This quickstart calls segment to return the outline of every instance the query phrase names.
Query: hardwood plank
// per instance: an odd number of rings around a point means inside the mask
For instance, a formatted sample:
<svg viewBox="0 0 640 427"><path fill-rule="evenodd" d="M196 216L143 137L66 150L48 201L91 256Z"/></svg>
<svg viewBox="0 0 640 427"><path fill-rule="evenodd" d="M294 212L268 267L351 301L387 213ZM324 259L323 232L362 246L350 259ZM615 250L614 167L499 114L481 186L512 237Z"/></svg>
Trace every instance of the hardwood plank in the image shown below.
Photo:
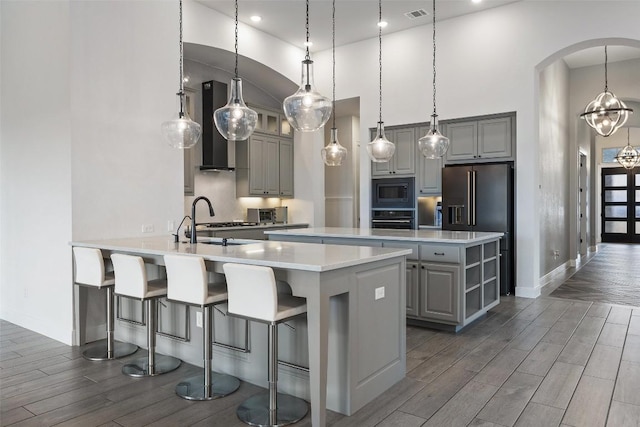
<svg viewBox="0 0 640 427"><path fill-rule="evenodd" d="M549 371L563 349L563 345L552 344L544 342L541 342L533 349L517 369L518 372L541 376L545 376Z"/></svg>
<svg viewBox="0 0 640 427"><path fill-rule="evenodd" d="M610 304L600 303L594 303L589 309L586 315L588 316L595 317L600 317L607 318L608 315L612 307Z"/></svg>
<svg viewBox="0 0 640 427"><path fill-rule="evenodd" d="M525 408L515 425L517 427L552 427L559 426L564 414L564 410L536 403L530 402Z"/></svg>
<svg viewBox="0 0 640 427"><path fill-rule="evenodd" d="M637 427L640 423L640 406L633 405L616 401L612 401L607 422L607 426L614 427Z"/></svg>
<svg viewBox="0 0 640 427"><path fill-rule="evenodd" d="M550 329L549 327L543 327L535 326L532 322L532 324L523 330L523 332L508 345L508 348L513 348L522 350L531 351L546 334Z"/></svg>
<svg viewBox="0 0 640 427"><path fill-rule="evenodd" d="M568 364L560 362L556 362L544 379L531 400L532 402L554 407L564 410L567 408L573 394L581 377L583 370L582 366ZM556 425L560 423L562 416L561 416ZM565 412L561 410L561 415Z"/></svg>
<svg viewBox="0 0 640 427"><path fill-rule="evenodd" d="M10 368L0 369L0 380L26 372L34 370L42 370L42 368L48 366L49 362L54 364L70 360L63 356L55 356L48 359L43 359L33 363L29 364L24 364L20 365ZM1 385L2 381L0 381Z"/></svg>
<svg viewBox="0 0 640 427"><path fill-rule="evenodd" d="M487 421L476 418L469 424L469 427L505 427L488 421Z"/></svg>
<svg viewBox="0 0 640 427"><path fill-rule="evenodd" d="M584 317L590 308L591 303L577 302L572 302L571 306L570 306L560 318L559 320L566 321L581 321Z"/></svg>
<svg viewBox="0 0 640 427"><path fill-rule="evenodd" d="M640 405L640 364L627 361L621 361L614 392L613 400L634 405Z"/></svg>
<svg viewBox="0 0 640 427"><path fill-rule="evenodd" d="M498 387L473 381L470 381L450 400L425 423L425 427L431 426L438 427L448 425L466 425L472 421L478 413L493 396L497 392Z"/></svg>
<svg viewBox="0 0 640 427"><path fill-rule="evenodd" d="M603 379L583 375L571 400L562 422L569 425L582 427L599 426L604 426L606 421L607 413L613 391L614 381Z"/></svg>
<svg viewBox="0 0 640 427"><path fill-rule="evenodd" d="M34 390L14 396L15 397L4 398L0 400L0 406L3 411L9 409L14 409L21 406L25 406L48 398L80 388L86 387L95 384L88 379L83 377L75 378L44 388L37 388Z"/></svg>
<svg viewBox="0 0 640 427"><path fill-rule="evenodd" d="M475 373L455 366L445 372L433 382L427 385L419 391L405 403L397 409L399 410L428 420L435 413L465 385L472 379Z"/></svg>
<svg viewBox="0 0 640 427"><path fill-rule="evenodd" d="M497 355L506 347L507 343L502 340L496 340L491 338L486 340L457 362L456 362L455 366L474 372L479 372Z"/></svg>
<svg viewBox="0 0 640 427"><path fill-rule="evenodd" d="M6 426L34 417L34 414L21 407L18 407L13 409L5 411L0 412L0 423L2 426Z"/></svg>
<svg viewBox="0 0 640 427"><path fill-rule="evenodd" d="M396 411L390 415L377 425L377 427L418 427L423 425L426 420L422 418L409 414L400 411Z"/></svg>
<svg viewBox="0 0 640 427"><path fill-rule="evenodd" d="M413 358L426 360L430 358L446 348L456 339L456 335L444 332L438 332L436 335L430 338L425 342L407 353L407 355Z"/></svg>
<svg viewBox="0 0 640 427"><path fill-rule="evenodd" d="M613 347L597 344L594 348L583 375L586 375L604 379L615 380L617 375L622 353L622 349L618 347Z"/></svg>
<svg viewBox="0 0 640 427"><path fill-rule="evenodd" d="M456 362L457 358L450 356L444 356L438 355L433 357L430 359L426 360L420 364L411 371L406 374L407 377L417 380L427 384L433 381Z"/></svg>
<svg viewBox="0 0 640 427"><path fill-rule="evenodd" d="M621 307L612 307L612 308L607 319L607 323L612 323L624 325L628 325L631 316L632 310L631 308Z"/></svg>
<svg viewBox="0 0 640 427"><path fill-rule="evenodd" d="M628 329L627 334L636 335L640 335L640 316L633 315L631 317ZM635 314L635 309L634 312Z"/></svg>
<svg viewBox="0 0 640 427"><path fill-rule="evenodd" d="M611 323L605 323L603 328L597 341L597 344L605 345L614 347L618 347L623 348L625 340L627 331L627 327L626 325Z"/></svg>
<svg viewBox="0 0 640 427"><path fill-rule="evenodd" d="M541 340L541 341L551 343L553 344L566 345L569 340L575 331L579 323L578 321L559 321L554 324Z"/></svg>
<svg viewBox="0 0 640 427"><path fill-rule="evenodd" d="M478 415L477 418L507 426L513 426L544 378L519 372L515 372L500 388Z"/></svg>
<svg viewBox="0 0 640 427"><path fill-rule="evenodd" d="M640 335L627 335L622 356L622 360L631 361L631 362L640 363Z"/></svg>
<svg viewBox="0 0 640 427"><path fill-rule="evenodd" d="M14 395L11 391L16 388L21 388L21 384L27 382L35 380L40 378L47 377L46 374L38 370L33 370L25 372L2 379L2 385L0 390L0 394L4 398Z"/></svg>
<svg viewBox="0 0 640 427"><path fill-rule="evenodd" d="M574 334L576 336L588 340L592 339L595 343L605 323L605 319L601 318L593 317L584 317L578 326Z"/></svg>
<svg viewBox="0 0 640 427"><path fill-rule="evenodd" d="M61 347L28 355L18 359L6 360L0 361L0 369L4 369L32 363L38 361L45 360L53 356L60 355L67 355L72 354L72 350L67 346Z"/></svg>
<svg viewBox="0 0 640 427"><path fill-rule="evenodd" d="M71 419L86 413L97 410L112 403L107 400L103 397L98 395L90 397L86 399L80 399L67 406L60 407L54 410L46 412L12 425L14 427L52 426Z"/></svg>
<svg viewBox="0 0 640 427"><path fill-rule="evenodd" d="M528 352L516 349L505 349L480 371L474 379L476 381L500 387L517 368L527 356Z"/></svg>

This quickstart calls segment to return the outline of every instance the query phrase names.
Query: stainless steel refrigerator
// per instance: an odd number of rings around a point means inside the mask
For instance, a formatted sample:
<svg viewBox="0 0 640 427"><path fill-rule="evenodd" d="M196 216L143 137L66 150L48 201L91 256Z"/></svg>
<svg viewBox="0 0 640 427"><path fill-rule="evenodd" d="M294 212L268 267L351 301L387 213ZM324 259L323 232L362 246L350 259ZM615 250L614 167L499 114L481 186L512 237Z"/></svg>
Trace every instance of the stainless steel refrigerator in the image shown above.
<svg viewBox="0 0 640 427"><path fill-rule="evenodd" d="M513 163L498 163L494 164L455 165L444 167L442 171L442 230L501 232L505 233L500 243L501 259L500 285L502 295L515 292L515 277L514 216Z"/></svg>

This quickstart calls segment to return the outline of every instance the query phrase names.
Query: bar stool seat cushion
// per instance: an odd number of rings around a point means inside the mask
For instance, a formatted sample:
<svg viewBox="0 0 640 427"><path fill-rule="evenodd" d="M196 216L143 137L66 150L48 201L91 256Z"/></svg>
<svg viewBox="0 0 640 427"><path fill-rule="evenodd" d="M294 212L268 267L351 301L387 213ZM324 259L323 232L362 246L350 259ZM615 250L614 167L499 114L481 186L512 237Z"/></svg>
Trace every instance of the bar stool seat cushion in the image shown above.
<svg viewBox="0 0 640 427"><path fill-rule="evenodd" d="M307 312L307 308L306 299L286 294L278 294L278 306L276 315L274 320L277 322L278 321L296 316Z"/></svg>
<svg viewBox="0 0 640 427"><path fill-rule="evenodd" d="M148 281L146 293L140 298L151 298L165 296L167 293L167 279L155 279Z"/></svg>
<svg viewBox="0 0 640 427"><path fill-rule="evenodd" d="M218 283L208 283L208 294L205 300L203 305L216 304L221 303L227 301L228 297L227 287L225 282Z"/></svg>

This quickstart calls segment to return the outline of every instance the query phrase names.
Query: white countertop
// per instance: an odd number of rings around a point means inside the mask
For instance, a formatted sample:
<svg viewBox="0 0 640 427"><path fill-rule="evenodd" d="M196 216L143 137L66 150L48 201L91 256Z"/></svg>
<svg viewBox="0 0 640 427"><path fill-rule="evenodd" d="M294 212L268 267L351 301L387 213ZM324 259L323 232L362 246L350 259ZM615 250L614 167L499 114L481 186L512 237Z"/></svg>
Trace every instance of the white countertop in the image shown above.
<svg viewBox="0 0 640 427"><path fill-rule="evenodd" d="M407 249L316 244L268 241L239 245L224 246L201 243L193 245L189 243L174 243L173 237L157 236L159 237L143 237L71 242L71 246L91 247L106 250L118 251L144 255L183 254L188 255L201 256L210 261L229 262L267 266L277 268L322 272L388 259L400 256L411 254L411 250ZM198 237L200 242L221 240L202 238ZM232 238L231 242L241 242Z"/></svg>
<svg viewBox="0 0 640 427"><path fill-rule="evenodd" d="M383 240L402 241L422 243L450 243L459 244L480 243L495 240L502 237L504 233L498 232L478 232L452 231L436 229L403 230L381 229L370 229L327 227L322 227L318 228L311 228L284 230L279 230L265 231L266 235L283 236L326 237L349 238Z"/></svg>
<svg viewBox="0 0 640 427"><path fill-rule="evenodd" d="M262 223L255 225L232 226L226 227L208 227L203 225L199 225L196 227L196 231L218 231L241 230L253 230L258 229L281 228L289 228L287 227L295 228L308 227L309 223Z"/></svg>

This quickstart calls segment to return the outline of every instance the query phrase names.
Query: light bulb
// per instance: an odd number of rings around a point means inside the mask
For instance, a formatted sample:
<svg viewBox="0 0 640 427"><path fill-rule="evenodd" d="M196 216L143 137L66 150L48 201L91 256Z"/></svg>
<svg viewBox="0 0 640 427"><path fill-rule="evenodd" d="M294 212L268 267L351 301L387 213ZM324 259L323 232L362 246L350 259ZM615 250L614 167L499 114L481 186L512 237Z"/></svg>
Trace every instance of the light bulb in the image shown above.
<svg viewBox="0 0 640 427"><path fill-rule="evenodd" d="M283 103L283 109L288 121L296 130L304 132L311 132L320 129L328 120L331 114L332 108L331 101L316 91L313 82L313 71L312 67L313 61L309 59L305 59L302 63L302 79L300 87L294 94L286 98Z"/></svg>
<svg viewBox="0 0 640 427"><path fill-rule="evenodd" d="M231 141L239 141L248 139L254 131L257 124L257 113L253 110L247 107L242 98L242 80L239 78L233 78L231 82L231 91L228 103L214 112L214 121L217 129L224 138Z"/></svg>
<svg viewBox="0 0 640 427"><path fill-rule="evenodd" d="M429 159L437 159L443 157L447 152L449 145L449 139L444 136L438 131L437 118L437 114L433 113L432 117L431 126L427 134L418 140L418 145L419 149L424 156Z"/></svg>
<svg viewBox="0 0 640 427"><path fill-rule="evenodd" d="M345 158L347 154L347 149L340 144L337 137L337 129L332 127L331 132L330 142L326 146L321 149L321 155L324 163L328 166L340 166Z"/></svg>
<svg viewBox="0 0 640 427"><path fill-rule="evenodd" d="M626 123L629 115L633 110L627 108L623 101L619 100L612 92L606 90L601 93L585 107L585 112L580 116L586 120L587 124L595 130L599 135L607 137L613 134L622 126Z"/></svg>
<svg viewBox="0 0 640 427"><path fill-rule="evenodd" d="M193 147L198 141L201 135L201 125L192 121L184 109L184 92L178 92L178 112L173 119L163 122L161 126L161 132L166 141L174 148L185 149Z"/></svg>
<svg viewBox="0 0 640 427"><path fill-rule="evenodd" d="M367 144L367 152L371 160L377 163L388 162L392 157L395 151L395 144L387 139L384 130L384 123L379 121L376 135L372 141Z"/></svg>

